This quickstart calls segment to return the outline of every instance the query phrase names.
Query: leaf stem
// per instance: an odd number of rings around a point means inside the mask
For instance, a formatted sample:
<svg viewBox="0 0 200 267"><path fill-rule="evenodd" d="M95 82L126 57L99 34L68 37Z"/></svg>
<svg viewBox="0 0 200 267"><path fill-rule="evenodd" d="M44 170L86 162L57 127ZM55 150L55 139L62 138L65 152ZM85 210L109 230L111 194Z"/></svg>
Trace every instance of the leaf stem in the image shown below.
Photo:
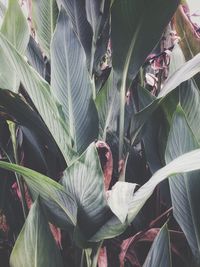
<svg viewBox="0 0 200 267"><path fill-rule="evenodd" d="M19 175L15 173L17 183L21 197L22 207L25 221L28 214L28 210L25 197L25 193L24 182L22 176ZM19 162L17 150L16 130L16 126L14 122L8 121L8 124L11 136L12 144L13 148L14 158L16 164L19 164Z"/></svg>

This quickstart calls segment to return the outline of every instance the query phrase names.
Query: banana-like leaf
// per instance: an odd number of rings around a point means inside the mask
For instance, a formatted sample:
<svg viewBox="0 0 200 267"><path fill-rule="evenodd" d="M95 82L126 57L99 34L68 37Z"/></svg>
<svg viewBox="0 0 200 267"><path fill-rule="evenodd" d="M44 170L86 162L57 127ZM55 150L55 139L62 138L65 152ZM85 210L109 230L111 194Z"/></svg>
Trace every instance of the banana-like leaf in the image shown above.
<svg viewBox="0 0 200 267"><path fill-rule="evenodd" d="M57 0L33 0L32 3L32 17L34 25L37 35L39 43L42 48L47 56L48 57L50 57L50 45L53 34L56 24L58 13L58 7L56 1Z"/></svg>
<svg viewBox="0 0 200 267"><path fill-rule="evenodd" d="M134 193L133 197L129 200L129 204L126 222L123 225L120 221L115 215L105 223L98 231L94 236L90 238L90 241L98 241L114 237L122 233L134 219L138 213L152 194L155 188L160 182L164 181L167 177L175 175L179 173L184 173L200 169L200 149L198 149L182 155L172 161L164 167L159 170L151 177L149 181L142 186Z"/></svg>
<svg viewBox="0 0 200 267"><path fill-rule="evenodd" d="M74 150L79 153L83 152L88 146L88 145L98 137L98 117L92 96L92 89L86 63L86 57L83 49L77 37L72 28L72 25L67 15L65 10L61 8L56 28L51 47L51 61L52 65L51 70L51 84L53 93L61 105L67 128L74 141Z"/></svg>
<svg viewBox="0 0 200 267"><path fill-rule="evenodd" d="M18 0L9 0L8 4L8 8L6 12L1 29L1 33L6 37L9 42L13 44L17 51L22 54L24 53L28 43L29 37L29 31L27 22L20 7ZM19 85L19 77L15 72L12 65L11 66L6 56L2 50L0 52L0 62L1 60L0 69L0 88L13 90L17 92Z"/></svg>
<svg viewBox="0 0 200 267"><path fill-rule="evenodd" d="M108 204L112 211L122 223L125 223L128 212L129 206L129 202L133 195L136 188L137 184L125 182L117 182L112 188L112 190L107 192L108 196L107 195Z"/></svg>
<svg viewBox="0 0 200 267"><path fill-rule="evenodd" d="M92 69L94 66L94 70L98 71L99 69L100 62L102 58L105 54L107 50L109 38L110 28L110 0L97 0L95 1L85 0L85 6L87 19L89 22L92 28L93 34L92 46L91 51L90 74L92 74Z"/></svg>
<svg viewBox="0 0 200 267"><path fill-rule="evenodd" d="M132 138L132 142L134 142L138 134L142 128L144 124L148 119L150 116L157 108L160 105L167 95L180 85L182 83L187 80L191 78L200 71L200 54L199 54L189 61L185 63L167 79L163 86L163 87L157 98L145 108L139 112L135 114L135 115L132 120L131 133Z"/></svg>
<svg viewBox="0 0 200 267"><path fill-rule="evenodd" d="M167 2L164 0L155 0L151 1L139 0L141 1L133 0L115 0L112 5L111 18L111 30L112 52L112 63L115 75L120 92L120 110L119 133L119 155L120 159L122 156L124 133L124 122L125 114L124 110L125 102L125 94L127 87L129 87L132 81L136 76L140 68L147 57L159 41L164 29L169 22L178 5L179 0L171 0Z"/></svg>
<svg viewBox="0 0 200 267"><path fill-rule="evenodd" d="M45 78L45 63L43 55L41 50L39 46L36 42L32 36L30 36L30 37L26 52L26 55L28 59L29 65L30 63L32 67L44 78Z"/></svg>
<svg viewBox="0 0 200 267"><path fill-rule="evenodd" d="M104 178L97 151L94 143L92 143L79 159L75 161L72 165L67 168L62 179L61 178L61 183L64 187L66 191L73 195L76 202L78 206L78 226L82 234L87 240L105 223L108 218L109 212L109 208L107 204L103 180Z"/></svg>
<svg viewBox="0 0 200 267"><path fill-rule="evenodd" d="M84 49L87 57L87 62L89 66L90 64L91 54L92 40L92 36L93 36L92 32L92 28L90 24L87 19L86 11L85 6L85 0L60 0L58 1L62 4L71 20L73 27L73 28L75 32L79 38Z"/></svg>
<svg viewBox="0 0 200 267"><path fill-rule="evenodd" d="M10 91L6 90L0 89L0 111L2 116L17 123L25 134L29 144L32 144L32 147L37 154L37 158L47 171L51 178L53 173L50 171L52 166L48 166L47 168L47 163L49 156L52 156L57 163L60 162L61 164L61 168L59 171L64 169L66 166L64 159L62 159L61 153L53 138L48 129L38 114L32 110L30 106L18 95ZM46 154L46 153L49 153L48 158Z"/></svg>
<svg viewBox="0 0 200 267"><path fill-rule="evenodd" d="M49 225L42 208L38 199L32 204L32 205L25 223L15 243L15 245L12 251L10 259L10 266L13 267L28 267L26 266L33 267L63 267L62 258L54 239L50 230Z"/></svg>
<svg viewBox="0 0 200 267"><path fill-rule="evenodd" d="M98 111L99 119L99 127L100 135L105 141L106 137L106 130L115 131L117 130L117 126L116 124L119 111L120 95L114 82L113 76L113 72L111 71L110 75L103 87L97 95L95 102Z"/></svg>
<svg viewBox="0 0 200 267"><path fill-rule="evenodd" d="M1 32L13 45L19 53L24 53L28 43L29 39L29 33L28 24L25 17L24 16L20 6L17 0L9 0L8 4L8 8L6 11L3 23L1 27Z"/></svg>
<svg viewBox="0 0 200 267"><path fill-rule="evenodd" d="M166 2L165 0L155 0L151 1L139 0L141 1L133 0L115 0L112 5L111 22L111 34L113 54L113 67L116 74L119 75L119 80L123 79L122 74L126 76L126 72L128 72L128 78L130 82L135 77L146 58L150 53L158 42L162 34L165 27L169 22L179 3L179 0L171 0Z"/></svg>
<svg viewBox="0 0 200 267"><path fill-rule="evenodd" d="M154 241L148 254L144 264L143 267L153 267L151 266L158 267L172 267L171 256L170 244L169 233L166 225L164 225L156 237Z"/></svg>
<svg viewBox="0 0 200 267"><path fill-rule="evenodd" d="M197 122L199 121L200 117L200 108L199 104L200 98L200 92L194 80L190 80L185 83L181 85L180 92L180 104L183 109L186 116L187 121L193 133L199 144L200 144L200 131L199 126Z"/></svg>
<svg viewBox="0 0 200 267"><path fill-rule="evenodd" d="M192 251L195 258L198 263L200 262L200 233L199 229L200 217L198 212L199 208L198 204L200 200L200 171L183 174L180 174L173 178L174 179L169 179L170 189L172 201L173 211L174 216L177 221L185 234ZM167 145L165 156L167 163L184 153L188 152L192 150L200 147L197 141L188 125L184 114L182 109L178 107L175 113L173 118L169 135ZM192 111L195 107L194 105Z"/></svg>
<svg viewBox="0 0 200 267"><path fill-rule="evenodd" d="M93 34L95 34L99 23L100 12L100 10L102 14L103 5L102 7L104 1L99 0L95 1L85 0L85 7L87 16L87 20L88 20L93 30Z"/></svg>
<svg viewBox="0 0 200 267"><path fill-rule="evenodd" d="M70 138L68 130L65 125L60 115L59 110L59 106L54 98L51 93L49 84L32 68L27 63L11 44L7 41L5 37L0 33L0 47L17 74L20 78L23 84L34 103L42 118L48 127L52 135L56 141L68 164L75 154L72 150L71 138Z"/></svg>
<svg viewBox="0 0 200 267"><path fill-rule="evenodd" d="M6 9L5 3L0 2L0 24L1 26L3 16L5 15Z"/></svg>
<svg viewBox="0 0 200 267"><path fill-rule="evenodd" d="M196 122L200 120L200 106L199 108L200 94L199 89L194 79L190 79L185 82L179 85L179 102L185 114L186 118L187 121L194 135L198 142L199 144L200 142L200 130L197 123ZM171 55L171 61L169 69L170 74L172 75L185 64L185 59L182 51L179 45L176 45L173 50L172 54Z"/></svg>
<svg viewBox="0 0 200 267"><path fill-rule="evenodd" d="M42 205L44 206L48 215L49 220L55 223L58 227L70 230L76 224L77 206L71 194L66 192L63 186L48 177L30 169L14 164L6 162L0 161L0 167L17 173L22 175L31 193L31 196L35 199L40 195Z"/></svg>
<svg viewBox="0 0 200 267"><path fill-rule="evenodd" d="M152 115L151 115L146 123L142 132L142 138L144 146L144 151L146 156L146 160L148 164L152 174L156 171L162 167L158 146L159 131L161 122L160 117L160 112L156 112ZM142 87L138 87L138 94L140 106L142 109L149 105L150 103L156 99L156 97L154 96L147 90Z"/></svg>

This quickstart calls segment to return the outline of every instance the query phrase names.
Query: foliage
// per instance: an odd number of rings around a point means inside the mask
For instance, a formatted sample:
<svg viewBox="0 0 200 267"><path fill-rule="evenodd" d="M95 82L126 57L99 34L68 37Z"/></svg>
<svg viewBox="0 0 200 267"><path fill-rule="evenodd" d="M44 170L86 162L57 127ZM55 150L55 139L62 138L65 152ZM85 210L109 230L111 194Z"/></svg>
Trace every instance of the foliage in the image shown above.
<svg viewBox="0 0 200 267"><path fill-rule="evenodd" d="M175 26L182 39L183 17L183 5L179 6L179 0L139 0L94 0L34 0L26 1L8 0L7 7L0 1L0 13L2 20L0 35L0 174L0 259L4 267L33 266L41 267L52 266L85 266L89 267L118 266L200 266L200 214L198 208L200 192L199 172L200 166L200 132L199 128L200 112L199 104L200 98L198 74L200 70L200 56L195 38L191 40L193 54L188 55L188 50L174 33ZM177 9L175 20L171 18Z"/></svg>

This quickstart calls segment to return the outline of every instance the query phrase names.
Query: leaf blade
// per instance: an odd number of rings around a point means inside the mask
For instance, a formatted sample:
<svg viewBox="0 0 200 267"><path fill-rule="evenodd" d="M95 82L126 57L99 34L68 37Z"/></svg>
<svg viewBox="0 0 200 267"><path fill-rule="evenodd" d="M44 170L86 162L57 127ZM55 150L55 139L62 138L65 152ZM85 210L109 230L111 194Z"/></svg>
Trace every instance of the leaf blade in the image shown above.
<svg viewBox="0 0 200 267"><path fill-rule="evenodd" d="M70 134L73 138L75 151L80 153L84 151L90 143L96 139L98 135L98 116L92 97L92 88L91 90L89 75L87 70L85 54L78 39L73 30L69 19L64 9L61 8L55 33L52 41L51 50L52 72L51 84L53 92L61 105L67 128L69 129Z"/></svg>
<svg viewBox="0 0 200 267"><path fill-rule="evenodd" d="M12 267L23 267L27 266L34 267L42 267L47 266L51 267L55 266L62 267L63 265L60 253L53 237L49 228L48 222L43 212L38 200L36 200L33 204L31 208L25 224L20 233L11 254L10 263ZM49 253L51 253L51 257L49 257Z"/></svg>

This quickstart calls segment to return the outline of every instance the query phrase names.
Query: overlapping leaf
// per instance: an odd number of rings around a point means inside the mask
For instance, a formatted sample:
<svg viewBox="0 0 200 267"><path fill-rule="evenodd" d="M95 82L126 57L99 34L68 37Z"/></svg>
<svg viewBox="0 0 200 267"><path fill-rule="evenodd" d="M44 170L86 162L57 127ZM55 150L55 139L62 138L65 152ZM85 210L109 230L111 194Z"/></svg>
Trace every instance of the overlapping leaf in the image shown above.
<svg viewBox="0 0 200 267"><path fill-rule="evenodd" d="M176 88L182 83L187 80L191 78L200 71L200 54L199 54L189 61L185 63L167 79L163 86L163 87L157 98L145 108L139 112L133 117L132 122L132 128L131 130L132 140L134 143L134 141L144 124L152 113L155 111L160 104L164 100L166 96Z"/></svg>
<svg viewBox="0 0 200 267"><path fill-rule="evenodd" d="M62 185L64 186L66 191L71 193L74 197L78 206L78 226L85 237L87 239L93 235L106 221L109 215L109 210L106 199L104 186L103 181L103 174L94 142L88 148L77 161L74 162L71 166L67 168L61 181Z"/></svg>
<svg viewBox="0 0 200 267"><path fill-rule="evenodd" d="M8 4L8 8L5 15L2 26L1 27L1 32L13 45L19 53L23 54L25 51L29 38L29 34L28 25L25 17L24 16L19 4L17 0L9 0ZM15 72L7 59L7 58L3 51L0 51L0 62L1 60L0 69L0 87L6 89L14 90L18 90L19 84L19 78L17 74Z"/></svg>
<svg viewBox="0 0 200 267"><path fill-rule="evenodd" d="M116 126L117 118L119 110L119 104L120 100L119 97L119 92L116 87L114 83L113 74L113 72L111 72L109 77L103 87L97 95L96 100L95 98L95 103L97 107L99 118L99 125L100 135L105 141L106 135L106 131L109 130L116 130L117 128Z"/></svg>
<svg viewBox="0 0 200 267"><path fill-rule="evenodd" d="M30 37L26 52L26 55L28 59L29 65L30 63L32 67L44 78L45 78L45 62L44 58L42 54L42 52L39 46L33 38L31 35Z"/></svg>
<svg viewBox="0 0 200 267"><path fill-rule="evenodd" d="M54 157L54 160L58 160L57 163L60 162L62 166L61 169L62 171L66 166L64 160L61 155L60 151L48 129L38 114L32 110L28 104L22 98L16 94L7 90L0 89L0 111L2 116L17 123L17 125L20 125L26 139L36 153L37 155L37 160L45 167L48 174L52 176L51 167L48 163L48 159L46 152L47 150L49 154L48 156Z"/></svg>
<svg viewBox="0 0 200 267"><path fill-rule="evenodd" d="M85 0L60 0L61 3L65 9L71 21L75 32L79 38L81 42L81 43L84 48L87 58L88 65L90 65L91 54L92 40L92 28L87 19L86 11L85 6Z"/></svg>
<svg viewBox="0 0 200 267"><path fill-rule="evenodd" d="M185 234L189 244L195 257L198 263L200 260L199 248L200 246L200 236L199 227L200 219L198 211L199 195L200 179L199 181L200 172L191 172L193 173L179 174L174 178L169 180L173 209L174 216ZM199 148L197 141L194 136L188 125L183 112L181 108L179 107L174 115L172 122L165 155L166 161L167 163L179 156L194 149Z"/></svg>
<svg viewBox="0 0 200 267"><path fill-rule="evenodd" d="M0 46L8 61L13 67L15 71L20 78L23 84L30 96L34 103L42 118L45 122L49 129L52 135L56 141L67 162L70 162L74 155L74 153L72 150L71 138L63 120L61 118L59 111L59 106L52 95L50 91L50 87L48 83L35 71L27 64L23 58L15 49L5 38L1 33L0 35Z"/></svg>
<svg viewBox="0 0 200 267"><path fill-rule="evenodd" d="M171 0L167 2L163 0L146 1L126 0L115 0L112 6L112 16L111 33L113 53L113 66L115 73L117 73L119 80L123 79L121 75L127 71L129 80L134 79L139 69L145 60L159 40L165 27L170 20L178 5L179 1L175 1Z"/></svg>
<svg viewBox="0 0 200 267"><path fill-rule="evenodd" d="M11 254L10 263L11 267L47 267L45 266L52 267L62 267L63 265L61 255L56 244L49 227L48 222L38 199L33 203L31 208L25 224L20 233Z"/></svg>
<svg viewBox="0 0 200 267"><path fill-rule="evenodd" d="M166 225L164 225L156 237L154 241L148 254L144 264L143 267L153 267L151 266L158 267L172 267L171 256L170 246L169 233Z"/></svg>
<svg viewBox="0 0 200 267"><path fill-rule="evenodd" d="M32 3L32 17L40 45L45 52L45 53L49 58L50 54L50 45L53 34L56 24L58 13L58 7L56 1L57 0L33 0Z"/></svg>
<svg viewBox="0 0 200 267"><path fill-rule="evenodd" d="M116 236L122 233L133 220L141 209L148 199L152 194L154 190L157 185L168 177L174 175L178 173L182 173L189 172L194 170L198 170L200 167L200 148L191 152L185 154L175 159L168 164L164 167L157 171L151 178L151 179L136 191L131 199L130 198L126 222L123 225L120 221L116 216L114 216L106 222L90 240L93 241L98 241Z"/></svg>
<svg viewBox="0 0 200 267"><path fill-rule="evenodd" d="M52 41L51 52L51 61L52 65L51 72L51 84L54 96L55 95L62 107L62 110L66 124L66 126L69 130L70 134L73 138L74 144L74 150L78 152L83 152L92 141L98 137L98 115L92 97L92 90L86 64L86 59L84 51L76 35L73 30L72 25L64 9L61 8L54 36Z"/></svg>
<svg viewBox="0 0 200 267"><path fill-rule="evenodd" d="M73 198L70 193L65 191L64 187L48 177L30 169L17 165L1 161L0 163L0 167L17 173L22 175L28 187L34 200L40 195L41 199L41 203L45 206L47 213L48 211L49 220L54 222L58 227L66 229L70 229L76 225L76 220L77 208Z"/></svg>

